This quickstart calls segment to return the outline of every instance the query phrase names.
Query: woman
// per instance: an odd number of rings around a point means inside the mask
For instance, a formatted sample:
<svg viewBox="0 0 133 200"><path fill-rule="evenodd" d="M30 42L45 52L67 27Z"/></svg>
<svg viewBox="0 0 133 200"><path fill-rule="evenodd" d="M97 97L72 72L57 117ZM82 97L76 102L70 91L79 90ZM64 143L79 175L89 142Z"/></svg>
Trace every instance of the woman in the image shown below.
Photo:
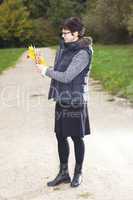
<svg viewBox="0 0 133 200"><path fill-rule="evenodd" d="M88 77L88 73L90 69L92 57L92 50L90 42L91 41L84 38L85 29L83 24L79 18L75 17L72 17L65 20L61 27L62 33L61 32L62 37L59 48L56 55L55 60L54 67L45 68L37 64L37 65L43 76L47 76L51 78L51 83L49 92L48 99L52 99L56 102L55 111L55 125L54 129L56 136L58 147L58 152L60 163L60 170L55 179L47 183L48 186L55 186L61 183L71 183L71 187L75 187L79 186L82 180L82 170L84 158L85 151L84 136L89 135L90 133L90 129L88 113L87 102ZM71 180L68 169L69 148L69 144L66 137L71 137L74 144L75 156L75 164L74 175L71 182Z"/></svg>

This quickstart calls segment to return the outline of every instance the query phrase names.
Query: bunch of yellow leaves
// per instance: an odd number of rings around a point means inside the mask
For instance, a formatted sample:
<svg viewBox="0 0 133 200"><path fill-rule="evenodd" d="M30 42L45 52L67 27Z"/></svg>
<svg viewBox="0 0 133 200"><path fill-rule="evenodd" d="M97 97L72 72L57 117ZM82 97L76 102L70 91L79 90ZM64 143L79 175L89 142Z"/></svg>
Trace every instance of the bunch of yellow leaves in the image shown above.
<svg viewBox="0 0 133 200"><path fill-rule="evenodd" d="M28 47L28 51L27 58L29 58L34 61L38 63L39 64L46 65L47 67L47 63L45 59L41 56L39 51L34 47L32 45Z"/></svg>

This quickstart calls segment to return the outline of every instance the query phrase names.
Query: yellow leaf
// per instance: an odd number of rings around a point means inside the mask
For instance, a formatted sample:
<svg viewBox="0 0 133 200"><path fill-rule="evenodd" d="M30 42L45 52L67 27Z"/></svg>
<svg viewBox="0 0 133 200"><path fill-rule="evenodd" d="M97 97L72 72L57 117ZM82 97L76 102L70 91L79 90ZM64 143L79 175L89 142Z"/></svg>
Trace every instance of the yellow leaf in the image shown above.
<svg viewBox="0 0 133 200"><path fill-rule="evenodd" d="M35 48L33 48L32 44L31 47L30 45L28 49L28 53L27 57L32 58L30 59L35 60L36 56Z"/></svg>

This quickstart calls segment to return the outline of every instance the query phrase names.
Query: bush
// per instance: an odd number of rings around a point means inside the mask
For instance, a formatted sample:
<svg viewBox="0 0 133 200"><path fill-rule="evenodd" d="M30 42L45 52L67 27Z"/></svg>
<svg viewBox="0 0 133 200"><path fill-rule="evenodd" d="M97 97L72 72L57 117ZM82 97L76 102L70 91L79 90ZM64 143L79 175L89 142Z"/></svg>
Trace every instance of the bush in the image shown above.
<svg viewBox="0 0 133 200"><path fill-rule="evenodd" d="M26 8L27 7L24 7L22 2L19 0L6 0L1 4L0 9L0 45L3 46L9 47L10 46L17 46L24 43L25 42L31 37L32 33L32 22L29 18L29 13Z"/></svg>

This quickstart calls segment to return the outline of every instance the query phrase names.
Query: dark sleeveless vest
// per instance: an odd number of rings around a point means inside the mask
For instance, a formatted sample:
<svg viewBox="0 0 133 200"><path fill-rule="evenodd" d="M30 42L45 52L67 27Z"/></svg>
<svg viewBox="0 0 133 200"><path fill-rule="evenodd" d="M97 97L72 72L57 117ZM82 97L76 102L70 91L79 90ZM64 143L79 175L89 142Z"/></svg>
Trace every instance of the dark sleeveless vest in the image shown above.
<svg viewBox="0 0 133 200"><path fill-rule="evenodd" d="M71 82L67 83L63 83L59 81L57 81L53 79L51 81L49 93L48 98L49 99L53 98L56 101L62 102L70 104L81 104L85 102L86 100L86 95L85 88L87 85L88 77L88 73L90 68L92 57L92 52L90 48L89 47L88 41L84 39L82 39L75 42L69 43L64 43L63 39L62 41L61 39L60 47L55 60L54 69L55 70L62 72L66 71L74 56L82 49L86 50L89 55L88 65L87 65L81 73L74 78Z"/></svg>

